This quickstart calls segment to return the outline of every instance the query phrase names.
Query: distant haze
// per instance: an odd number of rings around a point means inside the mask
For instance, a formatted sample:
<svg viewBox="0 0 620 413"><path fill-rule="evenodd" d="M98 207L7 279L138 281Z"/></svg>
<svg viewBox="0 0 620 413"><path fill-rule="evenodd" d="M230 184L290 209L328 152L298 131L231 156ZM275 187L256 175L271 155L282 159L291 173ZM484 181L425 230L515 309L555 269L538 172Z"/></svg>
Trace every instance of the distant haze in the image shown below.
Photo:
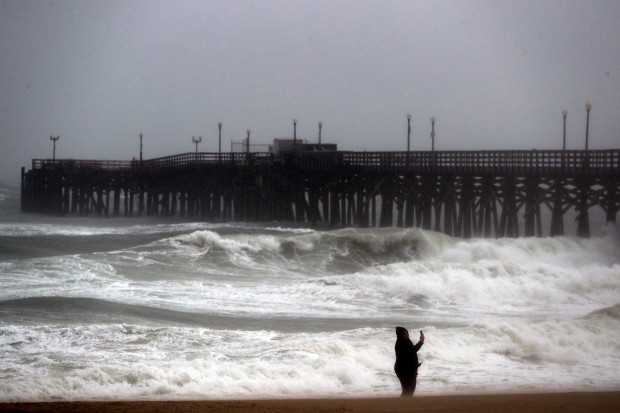
<svg viewBox="0 0 620 413"><path fill-rule="evenodd" d="M562 147L562 110L567 110L567 148L584 149L586 117L585 103L591 100L590 149L620 148L620 1L291 1L55 1L1 0L0 6L0 183L18 183L20 167L30 167L31 158L52 158L50 135L58 135L56 158L99 159L128 159L139 156L139 132L144 133L144 158L195 151L192 136L203 136L198 151L217 152L218 122L222 122L222 149L229 152L231 138L239 142L250 128L252 143L270 143L274 137L292 137L292 118L298 118L297 137L315 141L318 135L317 121L323 121L323 141L337 143L341 150L406 150L407 112L412 114L412 150L430 150L430 117L436 116L436 150L509 149L557 149Z"/></svg>

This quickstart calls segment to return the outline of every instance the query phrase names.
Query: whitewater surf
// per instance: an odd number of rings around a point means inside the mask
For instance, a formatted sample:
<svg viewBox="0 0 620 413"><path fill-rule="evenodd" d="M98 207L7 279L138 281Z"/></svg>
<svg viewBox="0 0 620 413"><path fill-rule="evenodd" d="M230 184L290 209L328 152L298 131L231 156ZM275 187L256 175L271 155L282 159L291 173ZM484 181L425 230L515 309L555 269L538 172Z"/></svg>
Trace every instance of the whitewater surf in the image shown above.
<svg viewBox="0 0 620 413"><path fill-rule="evenodd" d="M605 227L604 234L587 240L573 237L465 240L414 228L343 229L328 231L280 227L274 224L220 224L146 221L137 219L97 220L30 217L11 212L18 198L4 194L0 203L0 319L0 401L22 401L94 399L171 399L399 395L401 390L393 369L396 324L425 332L426 342L419 355L423 363L415 394L620 390L620 242L615 226Z"/></svg>

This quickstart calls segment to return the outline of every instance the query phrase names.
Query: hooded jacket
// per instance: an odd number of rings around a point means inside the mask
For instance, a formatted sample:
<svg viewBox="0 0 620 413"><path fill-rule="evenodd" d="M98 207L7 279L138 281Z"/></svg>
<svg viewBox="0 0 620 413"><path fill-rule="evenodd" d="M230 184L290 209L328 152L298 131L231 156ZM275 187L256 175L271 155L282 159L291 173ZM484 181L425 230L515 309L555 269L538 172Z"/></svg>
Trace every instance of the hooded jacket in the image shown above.
<svg viewBox="0 0 620 413"><path fill-rule="evenodd" d="M404 337L405 328L401 327L396 327L396 332L397 338L395 346L396 360L394 368L397 376L406 376L415 373L418 368L418 362L417 351L422 347L423 343L421 340L415 346L410 339Z"/></svg>

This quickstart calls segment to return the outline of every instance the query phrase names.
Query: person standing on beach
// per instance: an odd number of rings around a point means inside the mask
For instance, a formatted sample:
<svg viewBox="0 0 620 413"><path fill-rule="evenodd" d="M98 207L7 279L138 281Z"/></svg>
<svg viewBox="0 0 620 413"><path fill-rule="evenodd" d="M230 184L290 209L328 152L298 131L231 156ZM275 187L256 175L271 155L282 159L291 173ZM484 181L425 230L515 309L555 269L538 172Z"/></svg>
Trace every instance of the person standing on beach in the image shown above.
<svg viewBox="0 0 620 413"><path fill-rule="evenodd" d="M415 346L409 338L408 330L403 327L396 327L396 334L397 338L395 346L396 360L394 367L395 372L402 386L402 392L401 397L412 396L416 387L417 369L422 364L418 362L417 353L424 343L424 334L420 331L420 339Z"/></svg>

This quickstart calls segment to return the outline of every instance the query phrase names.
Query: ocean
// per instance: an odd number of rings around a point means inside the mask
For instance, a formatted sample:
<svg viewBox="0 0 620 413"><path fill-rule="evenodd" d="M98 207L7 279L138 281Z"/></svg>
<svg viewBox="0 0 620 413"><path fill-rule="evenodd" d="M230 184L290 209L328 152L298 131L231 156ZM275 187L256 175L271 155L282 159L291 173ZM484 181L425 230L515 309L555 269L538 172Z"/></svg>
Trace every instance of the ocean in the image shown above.
<svg viewBox="0 0 620 413"><path fill-rule="evenodd" d="M133 219L61 218L19 213L19 188L0 185L0 401L216 399L315 397L398 396L401 389L393 371L395 326L407 327L415 344L421 330L427 339L419 354L421 366L416 394L620 390L620 237L617 225L601 226L590 240L573 237L500 239L460 239L421 229L394 228L314 230L269 223L214 223Z"/></svg>

